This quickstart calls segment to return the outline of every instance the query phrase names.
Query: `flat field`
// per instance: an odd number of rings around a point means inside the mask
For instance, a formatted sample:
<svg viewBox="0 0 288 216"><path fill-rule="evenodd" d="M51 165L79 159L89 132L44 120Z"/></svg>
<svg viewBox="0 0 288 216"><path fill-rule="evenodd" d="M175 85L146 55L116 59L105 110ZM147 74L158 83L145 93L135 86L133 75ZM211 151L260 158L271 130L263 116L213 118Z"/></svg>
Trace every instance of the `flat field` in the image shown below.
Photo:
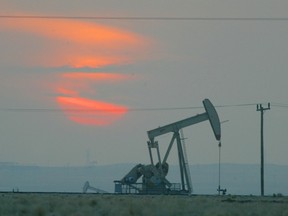
<svg viewBox="0 0 288 216"><path fill-rule="evenodd" d="M39 193L0 193L0 216L22 216L26 215L33 216L75 216L110 215L123 215L127 216L132 215L167 216L171 215L208 216L266 216L288 216L288 197L281 196L269 197L245 196L206 196L202 195L184 196L160 195L128 195L98 194L59 194L55 193L51 194Z"/></svg>

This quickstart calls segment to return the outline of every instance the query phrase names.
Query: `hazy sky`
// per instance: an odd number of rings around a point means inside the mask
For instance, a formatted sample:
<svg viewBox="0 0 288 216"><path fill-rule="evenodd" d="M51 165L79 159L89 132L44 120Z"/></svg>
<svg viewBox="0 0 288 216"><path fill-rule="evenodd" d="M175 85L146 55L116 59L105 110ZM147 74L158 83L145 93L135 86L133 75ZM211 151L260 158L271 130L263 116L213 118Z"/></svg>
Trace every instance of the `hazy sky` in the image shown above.
<svg viewBox="0 0 288 216"><path fill-rule="evenodd" d="M197 109L149 110L145 108L202 107L202 99L209 98L217 109L221 121L230 120L222 125L222 161L229 163L260 163L260 112L256 112L256 103L263 103L264 107L271 101L271 110L265 112L265 162L288 165L287 155L288 149L288 98L287 94L288 66L288 20L132 20L78 19L42 19L6 18L0 17L0 162L10 162L43 165L83 165L94 160L99 164L127 163L149 163L146 131L204 112L203 108ZM110 0L101 1L89 0L61 0L57 1L31 0L0 0L0 15L47 16L157 17L234 18L288 18L288 1L252 0L190 0L184 1L164 0L160 1ZM204 122L184 129L186 139L188 159L191 164L218 163L218 145L208 122ZM158 138L163 157L172 134L168 134ZM168 161L173 164L177 163L176 153L174 148ZM74 112L70 109L93 109L93 112ZM240 106L217 107L222 105L242 105Z"/></svg>

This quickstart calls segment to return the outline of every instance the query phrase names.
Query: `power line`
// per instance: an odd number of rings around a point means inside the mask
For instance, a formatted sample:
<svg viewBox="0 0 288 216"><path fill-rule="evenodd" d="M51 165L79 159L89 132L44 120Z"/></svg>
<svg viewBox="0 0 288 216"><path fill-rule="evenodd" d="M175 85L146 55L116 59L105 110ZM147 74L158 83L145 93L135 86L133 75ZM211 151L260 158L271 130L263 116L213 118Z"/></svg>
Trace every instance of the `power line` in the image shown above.
<svg viewBox="0 0 288 216"><path fill-rule="evenodd" d="M214 106L219 108L232 107L245 107L250 106L254 106L258 103L248 103L244 104L236 104L232 105L234 104L230 105L232 104L228 105L222 105Z"/></svg>
<svg viewBox="0 0 288 216"><path fill-rule="evenodd" d="M34 15L0 15L1 20L2 19L69 19L96 20L119 20L150 21L148 20L155 21L288 21L288 17L173 17L168 16L164 17L152 16L148 17L144 16L58 16L52 15L48 16Z"/></svg>
<svg viewBox="0 0 288 216"><path fill-rule="evenodd" d="M122 111L122 109L100 109L102 108L96 109L60 109L54 108L56 109L50 108L0 108L0 111L15 112L59 112L66 111L68 112L83 113L107 111ZM164 108L128 108L128 111L162 111L179 110L198 109L203 108L201 107L168 107Z"/></svg>
<svg viewBox="0 0 288 216"><path fill-rule="evenodd" d="M64 111L68 112L81 113L89 113L105 111L122 111L122 109L100 109L102 108L96 109L75 109L71 108L71 109L50 108L49 108L0 108L0 111L7 112L55 112L55 113ZM128 112L147 111L165 111L184 110L201 109L204 107L198 106L186 106L184 107L166 107L150 108L146 107L138 108L128 108ZM254 106L260 103L244 103L242 104L231 104L219 105L215 105L216 108L222 108L241 107L245 107ZM288 108L288 104L280 103L271 103L271 107L277 107Z"/></svg>
<svg viewBox="0 0 288 216"><path fill-rule="evenodd" d="M103 111L120 111L120 109L100 109L102 108L96 109L69 109L49 108L0 108L0 111L13 112L60 112L65 111L69 112L82 113L89 113ZM200 106L188 106L186 107L169 107L149 108L128 108L128 111L133 111L131 112L138 111L164 111L183 110L200 109L204 108ZM240 107L254 106L258 103L251 103L249 104L242 104L222 105L217 105L214 107L219 108Z"/></svg>
<svg viewBox="0 0 288 216"><path fill-rule="evenodd" d="M275 107L288 108L288 104L280 103L271 103L271 105Z"/></svg>

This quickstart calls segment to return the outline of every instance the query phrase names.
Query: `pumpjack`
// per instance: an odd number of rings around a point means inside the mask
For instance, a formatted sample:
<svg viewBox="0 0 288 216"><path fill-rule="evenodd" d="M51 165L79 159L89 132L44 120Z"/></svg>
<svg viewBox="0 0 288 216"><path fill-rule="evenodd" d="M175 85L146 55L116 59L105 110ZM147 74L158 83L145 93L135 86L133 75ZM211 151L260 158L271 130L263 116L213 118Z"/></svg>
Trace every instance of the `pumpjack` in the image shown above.
<svg viewBox="0 0 288 216"><path fill-rule="evenodd" d="M215 108L209 99L204 99L203 104L205 112L170 124L156 128L147 132L149 140L147 143L150 159L150 164L148 165L138 164L127 174L120 180L114 181L115 185L115 193L129 193L152 194L192 194L192 186L188 160L187 162L186 148L181 137L181 132L183 128L200 123L204 121L209 120L216 139L220 142L221 138L221 126L218 115ZM176 143L178 154L180 174L181 183L171 183L166 179L169 169L167 161L169 154L174 143ZM161 158L158 141L155 140L155 138L168 133L173 133L172 137L165 154L163 160ZM156 150L157 162L155 163L152 152L154 150ZM138 180L142 177L142 182L138 184Z"/></svg>

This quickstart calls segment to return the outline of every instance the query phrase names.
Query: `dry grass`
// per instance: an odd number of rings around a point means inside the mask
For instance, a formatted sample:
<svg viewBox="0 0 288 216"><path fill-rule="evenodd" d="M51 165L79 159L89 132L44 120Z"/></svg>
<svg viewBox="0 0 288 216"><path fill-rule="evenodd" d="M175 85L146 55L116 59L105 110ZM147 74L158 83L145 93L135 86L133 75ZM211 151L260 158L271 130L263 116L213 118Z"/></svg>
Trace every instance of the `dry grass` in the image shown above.
<svg viewBox="0 0 288 216"><path fill-rule="evenodd" d="M212 215L215 216L266 216L288 216L288 197L274 197L234 196L167 196L161 195L157 196L123 195L106 195L84 194L42 194L0 193L0 215L7 216L71 216L110 215L152 215L162 216L175 215L206 216Z"/></svg>

